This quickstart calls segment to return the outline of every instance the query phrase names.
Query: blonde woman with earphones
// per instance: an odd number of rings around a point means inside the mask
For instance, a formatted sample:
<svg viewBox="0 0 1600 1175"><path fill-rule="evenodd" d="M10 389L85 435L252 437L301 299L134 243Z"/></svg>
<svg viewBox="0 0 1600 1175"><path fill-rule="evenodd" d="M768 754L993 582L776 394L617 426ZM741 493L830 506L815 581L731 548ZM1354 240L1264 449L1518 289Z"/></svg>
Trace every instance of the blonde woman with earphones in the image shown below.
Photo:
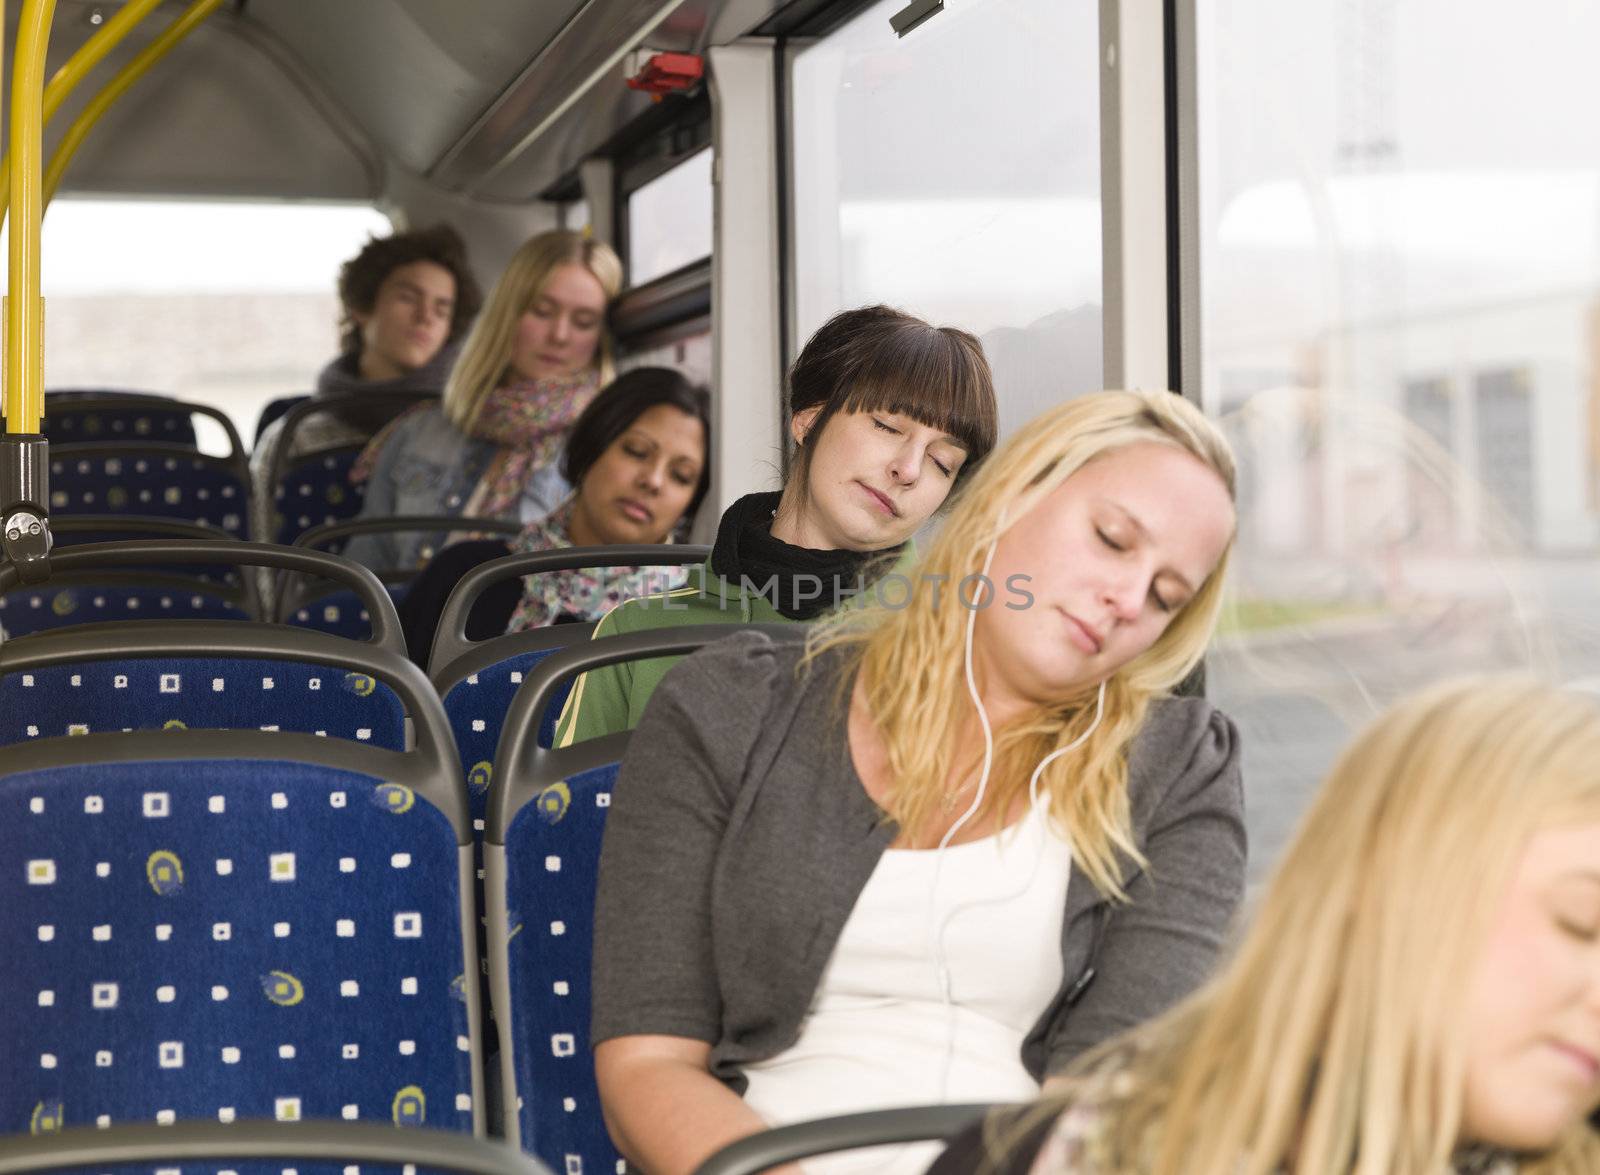
<svg viewBox="0 0 1600 1175"><path fill-rule="evenodd" d="M1167 696L1198 663L1215 624L1234 525L1234 462L1222 437L1197 410L1172 394L1105 392L1074 400L1033 421L994 453L963 494L914 576L879 588L877 605L843 615L793 642L738 635L685 660L657 688L624 761L608 819L596 911L592 1037L603 1106L618 1149L652 1175L690 1172L715 1149L767 1126L896 1104L1027 1099L1078 1054L1166 1009L1205 979L1244 889L1245 838L1235 728L1202 700ZM807 1170L921 1171L932 1156L917 1146L807 1164Z"/></svg>

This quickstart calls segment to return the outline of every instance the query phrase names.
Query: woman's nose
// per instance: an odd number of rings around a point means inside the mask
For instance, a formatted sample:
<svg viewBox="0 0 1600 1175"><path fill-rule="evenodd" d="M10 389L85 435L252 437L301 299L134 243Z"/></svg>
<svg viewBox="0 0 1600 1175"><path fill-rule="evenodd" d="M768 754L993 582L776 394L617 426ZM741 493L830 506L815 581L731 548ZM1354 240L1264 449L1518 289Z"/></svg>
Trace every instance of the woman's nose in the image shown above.
<svg viewBox="0 0 1600 1175"><path fill-rule="evenodd" d="M1136 577L1131 575L1107 581L1102 593L1102 598L1114 617L1120 621L1131 621L1137 618L1141 610L1144 593Z"/></svg>
<svg viewBox="0 0 1600 1175"><path fill-rule="evenodd" d="M899 484L909 486L916 483L926 456L915 445L903 444L896 449L891 457L888 471L892 479Z"/></svg>

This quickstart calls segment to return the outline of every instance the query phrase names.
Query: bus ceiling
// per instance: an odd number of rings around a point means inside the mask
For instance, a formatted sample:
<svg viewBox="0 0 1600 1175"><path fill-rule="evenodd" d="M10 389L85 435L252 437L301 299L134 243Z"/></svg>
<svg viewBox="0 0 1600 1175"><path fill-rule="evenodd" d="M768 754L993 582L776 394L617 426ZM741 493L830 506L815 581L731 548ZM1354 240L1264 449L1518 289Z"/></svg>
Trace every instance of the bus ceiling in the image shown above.
<svg viewBox="0 0 1600 1175"><path fill-rule="evenodd" d="M626 88L624 58L638 46L694 54L760 29L794 0L540 0L338 0L337 4L231 0L114 105L83 143L61 185L63 194L352 201L375 204L411 223L502 204L524 208L653 105L650 95ZM125 39L45 128L46 158L104 79L133 59L182 8L169 1ZM51 75L121 6L104 0L59 0L47 60ZM19 3L6 4L7 45L13 45Z"/></svg>

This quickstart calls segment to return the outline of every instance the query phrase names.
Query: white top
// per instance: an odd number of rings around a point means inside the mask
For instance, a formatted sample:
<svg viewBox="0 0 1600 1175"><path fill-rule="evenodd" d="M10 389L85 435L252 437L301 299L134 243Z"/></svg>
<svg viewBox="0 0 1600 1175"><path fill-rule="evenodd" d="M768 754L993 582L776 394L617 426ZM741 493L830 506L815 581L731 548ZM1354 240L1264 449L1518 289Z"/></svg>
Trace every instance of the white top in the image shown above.
<svg viewBox="0 0 1600 1175"><path fill-rule="evenodd" d="M1001 1102L1033 1099L1040 1088L1019 1060L1022 1040L1062 984L1061 933L1071 862L1070 848L1051 828L1041 807L999 835L937 851L885 850L843 928L796 1043L778 1056L744 1067L750 1083L744 1098L771 1125L884 1108L944 1102ZM938 1143L876 1148L807 1162L806 1171L922 1173L941 1149Z"/></svg>

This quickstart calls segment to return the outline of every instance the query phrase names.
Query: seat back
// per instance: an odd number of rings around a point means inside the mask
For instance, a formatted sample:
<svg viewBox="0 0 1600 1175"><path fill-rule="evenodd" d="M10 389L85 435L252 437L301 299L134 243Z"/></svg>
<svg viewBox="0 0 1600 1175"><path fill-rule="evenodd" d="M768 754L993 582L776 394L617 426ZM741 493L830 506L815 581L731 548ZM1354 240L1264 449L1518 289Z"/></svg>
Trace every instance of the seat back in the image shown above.
<svg viewBox="0 0 1600 1175"><path fill-rule="evenodd" d="M405 648L398 617L381 582L365 567L323 552L241 542L218 542L176 537L170 538L84 545L57 551L50 558L51 582L58 576L116 574L130 567L165 570L171 568L199 569L206 575L219 566L233 569L255 567L298 573L336 582L355 593L372 618L372 632L368 643L404 654ZM10 563L0 563L0 599L20 585L20 572ZM247 585L246 599L254 599ZM254 578L240 574L241 582Z"/></svg>
<svg viewBox="0 0 1600 1175"><path fill-rule="evenodd" d="M41 584L23 584L0 596L0 623L11 637L72 624L122 619L249 619L260 616L253 577L243 577L226 561L177 568L170 572L135 563L67 573L57 572ZM161 518L134 516L68 516L50 520L56 551L89 544L164 537L231 541L227 533L213 527Z"/></svg>
<svg viewBox="0 0 1600 1175"><path fill-rule="evenodd" d="M293 408L310 400L311 393L302 393L274 398L263 407L258 415L252 437L252 449L258 443L266 429L289 412Z"/></svg>
<svg viewBox="0 0 1600 1175"><path fill-rule="evenodd" d="M53 517L50 524L55 550L98 543L131 541L144 539L185 538L227 542L237 541L232 535L216 526L157 516L76 514ZM244 578L236 567L224 559L213 565L197 564L173 568L175 574L231 586L239 585ZM130 564L129 570L153 570L149 567ZM254 599L253 591L246 590L246 599Z"/></svg>
<svg viewBox="0 0 1600 1175"><path fill-rule="evenodd" d="M379 645L255 624L219 622L89 624L17 638L0 645L0 745L61 735L136 729L208 728L289 730L401 749L408 741L408 711L386 681L396 659L404 661L396 620L389 606ZM174 541L109 545L112 557L128 552L157 561L163 553L208 560L224 553L274 566L313 567L348 580L388 606L369 571L319 553L243 544L194 544ZM104 547L69 549L54 560L64 575L107 554ZM0 565L0 594L17 578L14 567Z"/></svg>
<svg viewBox="0 0 1600 1175"><path fill-rule="evenodd" d="M716 1152L696 1169L695 1175L756 1175L777 1166L816 1156L869 1147L949 1139L972 1125L995 1107L976 1103L908 1107L832 1117L783 1126L741 1139Z"/></svg>
<svg viewBox="0 0 1600 1175"><path fill-rule="evenodd" d="M507 713L528 672L554 651L584 644L592 637L593 623L561 625L509 635L481 644L473 656L459 659L433 680L450 722L461 759L461 773L468 786L475 821L481 830L496 750ZM552 746L556 721L574 679L568 678L558 686L547 709L539 718L538 745Z"/></svg>
<svg viewBox="0 0 1600 1175"><path fill-rule="evenodd" d="M519 523L493 519L465 519L455 516L398 516L387 518L366 518L316 526L295 538L293 545L299 549L341 551L349 540L360 535L417 532L433 534L459 530L512 538L522 531ZM326 585L307 575L284 575L279 578L274 595L279 622L357 637L365 631L365 617L346 592L329 592ZM392 600L399 601L418 568L375 568Z"/></svg>
<svg viewBox="0 0 1600 1175"><path fill-rule="evenodd" d="M371 614L358 594L348 590L338 590L302 602L282 621L296 627L351 639L364 639L371 631ZM409 588L409 582L385 583L392 606L398 610Z"/></svg>
<svg viewBox="0 0 1600 1175"><path fill-rule="evenodd" d="M475 567L464 576L452 592L441 615L433 649L430 674L451 721L462 756L462 768L475 800L474 816L481 819L495 752L506 713L526 673L550 652L587 641L593 633L594 623L563 624L479 641L466 638L467 617L484 590L506 579L578 569L620 566L679 566L704 561L708 548L688 545L616 545L596 548L567 548L503 557ZM556 722L571 685L570 678L559 686L547 710L539 716L539 746L551 746Z"/></svg>
<svg viewBox="0 0 1600 1175"><path fill-rule="evenodd" d="M13 862L0 879L0 934L9 945L0 969L10 1076L0 1084L0 1121L99 1125L184 1119L369 1120L458 1131L481 1130L477 987L468 965L470 827L447 725L421 674L408 664L371 650L368 657L416 720L417 746L404 753L296 734L202 731L117 733L45 740L8 750L0 767L0 855Z"/></svg>
<svg viewBox="0 0 1600 1175"><path fill-rule="evenodd" d="M502 1073L507 1107L506 1136L559 1171L613 1171L619 1159L602 1120L589 1045L590 967L594 899L601 840L617 766L630 736L627 731L556 750L538 746L537 722L565 682L590 669L626 660L687 653L744 627L711 625L660 629L603 639L551 653L528 673L507 714L489 793L484 843L485 911L489 940L490 1003L496 1009ZM790 624L743 626L793 635Z"/></svg>
<svg viewBox="0 0 1600 1175"><path fill-rule="evenodd" d="M244 600L245 588L206 583L186 577L133 572L53 576L44 584L26 585L0 598L0 626L12 637L78 624L137 618L168 619L250 620L253 614Z"/></svg>
<svg viewBox="0 0 1600 1175"><path fill-rule="evenodd" d="M351 395L306 398L287 406L268 468L267 481L271 493L272 541L288 544L313 527L351 519L359 514L366 487L349 482L350 470L372 436L388 422L417 403L439 399L435 392L365 392Z"/></svg>
<svg viewBox="0 0 1600 1175"><path fill-rule="evenodd" d="M219 528L235 539L248 536L249 500L249 473L242 457L214 457L180 445L125 444L51 445L50 464L54 487L49 498L52 515L99 514L155 516L197 522Z"/></svg>
<svg viewBox="0 0 1600 1175"><path fill-rule="evenodd" d="M682 567L704 562L711 552L708 546L688 544L618 544L599 547L572 547L512 555L482 563L465 574L452 591L441 614L429 660L429 671L436 681L459 680L463 673L456 664L491 665L478 654L490 642L467 639L467 624L474 606L487 588L509 579L574 570L615 567Z"/></svg>
<svg viewBox="0 0 1600 1175"><path fill-rule="evenodd" d="M281 480L273 484L271 541L289 545L312 528L353 519L359 514L364 500L365 484L351 484L349 474L365 445L358 444L324 450L297 458L286 465Z"/></svg>
<svg viewBox="0 0 1600 1175"><path fill-rule="evenodd" d="M196 413L217 420L233 438L231 453L242 451L226 415L209 406L182 401L163 394L106 389L55 389L45 393L43 431L52 444L141 444L151 442L195 448L196 436L193 420Z"/></svg>
<svg viewBox="0 0 1600 1175"><path fill-rule="evenodd" d="M222 622L174 624L112 623L31 635L0 644L0 746L109 731L197 729L290 731L400 750L409 743L411 714L388 683L397 656L361 643L260 625Z"/></svg>

